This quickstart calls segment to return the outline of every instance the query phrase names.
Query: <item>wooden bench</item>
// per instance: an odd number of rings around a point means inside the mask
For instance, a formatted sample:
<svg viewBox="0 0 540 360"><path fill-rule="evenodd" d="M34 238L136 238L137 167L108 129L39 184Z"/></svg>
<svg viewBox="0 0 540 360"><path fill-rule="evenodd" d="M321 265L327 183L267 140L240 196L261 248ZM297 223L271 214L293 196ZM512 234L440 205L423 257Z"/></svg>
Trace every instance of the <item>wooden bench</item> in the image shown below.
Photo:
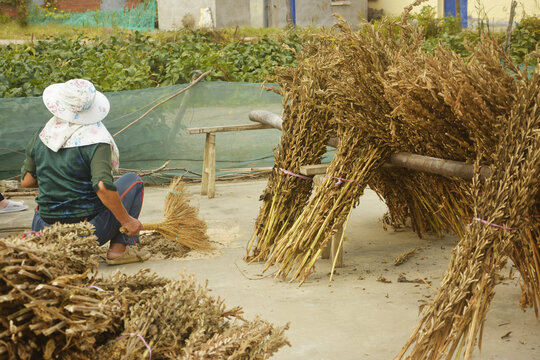
<svg viewBox="0 0 540 360"><path fill-rule="evenodd" d="M244 125L216 126L212 127L188 128L186 131L187 134L206 134L206 138L204 154L203 169L202 174L201 195L206 195L210 198L215 198L215 188L216 168L215 164L216 160L215 146L216 142L216 133L221 132L244 131L251 130L268 129L273 127L263 124L246 124Z"/></svg>
<svg viewBox="0 0 540 360"><path fill-rule="evenodd" d="M338 268L343 267L343 246L340 247L341 238L343 237L343 224L340 224L336 233L332 237L331 241L323 250L321 257L323 259L331 259L332 263L335 261L335 267ZM313 176L313 182L315 188L322 185L326 177L326 171L330 164L319 164L315 165L306 165L300 167L300 174L307 176Z"/></svg>

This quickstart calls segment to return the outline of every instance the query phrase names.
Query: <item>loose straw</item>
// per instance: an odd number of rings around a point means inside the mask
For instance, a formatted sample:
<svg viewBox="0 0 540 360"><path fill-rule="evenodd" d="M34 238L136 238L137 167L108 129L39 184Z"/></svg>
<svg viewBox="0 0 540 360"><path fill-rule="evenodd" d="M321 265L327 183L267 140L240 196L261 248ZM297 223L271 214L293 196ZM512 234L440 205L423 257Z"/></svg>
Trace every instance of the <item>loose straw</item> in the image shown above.
<svg viewBox="0 0 540 360"><path fill-rule="evenodd" d="M123 335L118 338L117 337L117 341L127 336L135 336L141 340L148 350L149 354L149 360L153 359L152 358L152 352L151 348L144 338L140 333L131 333L128 335Z"/></svg>

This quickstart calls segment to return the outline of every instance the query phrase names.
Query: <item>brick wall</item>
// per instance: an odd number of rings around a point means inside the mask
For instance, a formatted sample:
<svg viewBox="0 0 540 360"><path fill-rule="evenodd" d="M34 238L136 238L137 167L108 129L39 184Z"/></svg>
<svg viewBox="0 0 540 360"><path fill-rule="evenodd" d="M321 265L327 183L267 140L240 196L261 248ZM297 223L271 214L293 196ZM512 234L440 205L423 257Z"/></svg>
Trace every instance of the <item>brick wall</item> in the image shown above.
<svg viewBox="0 0 540 360"><path fill-rule="evenodd" d="M137 6L145 0L126 0L126 4L125 7L129 9L130 9Z"/></svg>
<svg viewBox="0 0 540 360"><path fill-rule="evenodd" d="M67 12L82 12L95 10L99 10L101 4L101 0L57 0L56 7L59 10L63 10Z"/></svg>
<svg viewBox="0 0 540 360"><path fill-rule="evenodd" d="M92 11L99 10L101 5L101 0L57 0L57 9L66 11L71 12L79 12ZM130 8L135 7L145 0L126 0L125 8Z"/></svg>
<svg viewBox="0 0 540 360"><path fill-rule="evenodd" d="M101 5L102 0L56 0L56 6L57 10L62 10L68 12L79 12L92 11L99 10ZM4 14L13 18L17 18L18 16L17 9L15 5L0 4L0 13ZM126 8L130 9L137 6L145 0L126 0Z"/></svg>
<svg viewBox="0 0 540 360"><path fill-rule="evenodd" d="M12 18L16 18L18 17L17 8L15 5L1 4L0 5L0 13L8 16Z"/></svg>

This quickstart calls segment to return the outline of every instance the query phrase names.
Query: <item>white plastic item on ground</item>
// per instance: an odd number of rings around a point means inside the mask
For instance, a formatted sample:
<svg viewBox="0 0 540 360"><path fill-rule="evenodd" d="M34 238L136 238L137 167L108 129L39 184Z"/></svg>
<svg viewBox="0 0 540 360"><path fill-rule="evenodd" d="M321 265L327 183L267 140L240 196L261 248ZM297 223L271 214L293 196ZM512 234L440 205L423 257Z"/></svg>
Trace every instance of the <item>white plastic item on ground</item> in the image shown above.
<svg viewBox="0 0 540 360"><path fill-rule="evenodd" d="M207 7L205 8L201 8L200 11L199 28L202 29L213 29L214 27L213 15L212 14L211 8Z"/></svg>

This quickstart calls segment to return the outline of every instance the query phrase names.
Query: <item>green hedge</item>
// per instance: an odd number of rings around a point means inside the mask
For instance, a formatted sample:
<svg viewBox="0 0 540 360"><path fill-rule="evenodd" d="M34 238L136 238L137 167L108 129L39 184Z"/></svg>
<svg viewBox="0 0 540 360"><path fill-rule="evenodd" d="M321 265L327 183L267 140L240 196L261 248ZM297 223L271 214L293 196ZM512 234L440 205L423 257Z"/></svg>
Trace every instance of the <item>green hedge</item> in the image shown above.
<svg viewBox="0 0 540 360"><path fill-rule="evenodd" d="M285 48L281 42L265 37L255 43L236 41L225 44L220 43L207 34L195 33L179 35L174 42L157 41L138 32L128 38L111 37L105 41L97 39L70 39L61 37L47 42L42 40L34 45L11 45L0 48L0 97L21 97L41 95L44 88L52 83L64 82L72 78L84 78L93 82L100 91L114 91L129 90L185 83L189 82L192 74L196 70L206 71L212 69L212 74L206 79L240 82L263 82L276 66L294 65L296 61L295 54L291 49L301 49L299 37L292 34L284 42L290 48Z"/></svg>
<svg viewBox="0 0 540 360"><path fill-rule="evenodd" d="M221 32L185 32L174 34L173 38L153 38L138 32L127 36L112 36L105 40L97 38L92 39L59 37L49 41L41 41L34 45L12 45L0 48L0 97L21 97L41 95L44 88L52 83L64 82L72 78L83 78L91 80L100 91L121 91L185 83L189 82L194 70L213 71L207 79L237 82L264 82L276 66L296 65L295 51L301 51L303 41L309 41L314 37L308 32L288 31L278 40L264 36L254 42L232 41L220 36ZM414 19L424 29L425 51L431 51L440 42L464 56L470 54L465 44L473 45L480 39L480 32L487 29L462 30L455 18L436 18L433 8L425 7ZM524 17L515 27L512 34L510 52L515 61L520 64L524 63L526 55L534 51L540 39L540 17ZM504 33L495 33L502 43L505 39ZM529 65L536 65L537 59L531 58Z"/></svg>

